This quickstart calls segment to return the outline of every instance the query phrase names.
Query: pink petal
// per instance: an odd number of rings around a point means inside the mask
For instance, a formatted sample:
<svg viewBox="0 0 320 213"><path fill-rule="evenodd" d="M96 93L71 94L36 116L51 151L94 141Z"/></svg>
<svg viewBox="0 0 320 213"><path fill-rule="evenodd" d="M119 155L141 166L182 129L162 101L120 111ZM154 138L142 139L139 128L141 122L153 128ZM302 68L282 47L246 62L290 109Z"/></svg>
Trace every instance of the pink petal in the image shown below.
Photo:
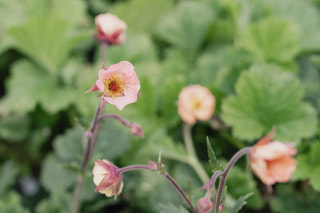
<svg viewBox="0 0 320 213"><path fill-rule="evenodd" d="M92 92L96 92L101 91L99 88L99 86L98 88L96 84L94 84L89 90L84 93Z"/></svg>

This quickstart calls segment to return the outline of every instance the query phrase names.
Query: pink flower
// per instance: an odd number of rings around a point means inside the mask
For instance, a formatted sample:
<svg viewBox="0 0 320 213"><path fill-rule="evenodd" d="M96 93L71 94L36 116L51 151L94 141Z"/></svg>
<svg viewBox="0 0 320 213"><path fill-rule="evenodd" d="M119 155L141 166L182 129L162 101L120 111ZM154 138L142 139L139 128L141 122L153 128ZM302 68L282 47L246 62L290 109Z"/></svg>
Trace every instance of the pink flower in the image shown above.
<svg viewBox="0 0 320 213"><path fill-rule="evenodd" d="M104 13L106 14L101 14L95 17L95 22L97 30L97 34L94 36L101 42L106 43L110 45L115 44L121 44L125 42L126 40L126 36L124 32L125 31L127 27L125 23L116 16L109 13Z"/></svg>
<svg viewBox="0 0 320 213"><path fill-rule="evenodd" d="M252 149L249 154L250 164L253 171L259 178L264 184L269 185L275 184L277 182L287 182L291 179L292 174L295 170L297 162L293 157L298 151L292 146L294 145L278 141L271 141L271 136L267 135L258 142Z"/></svg>
<svg viewBox="0 0 320 213"><path fill-rule="evenodd" d="M121 193L123 186L122 178L123 178L122 174L118 173L118 167L114 166L110 161L106 160L95 160L95 165L93 169L93 173L94 177L93 180L96 186L97 186L96 191L98 191L103 194L104 194L108 197L115 196L115 197Z"/></svg>
<svg viewBox="0 0 320 213"><path fill-rule="evenodd" d="M215 108L215 97L211 94L210 90L206 88L199 85L192 85L187 87L186 87L180 92L179 97L178 108L178 112L180 115L183 121L187 123L192 124L196 123L197 120L205 121L209 120L212 116Z"/></svg>
<svg viewBox="0 0 320 213"><path fill-rule="evenodd" d="M204 197L202 198L201 198L197 201L197 205L199 213L211 213L213 209L213 204L208 198Z"/></svg>
<svg viewBox="0 0 320 213"><path fill-rule="evenodd" d="M129 62L125 61L122 61L117 64L110 65L108 69L104 68L99 71L99 76L97 82L86 92L94 92L101 91L103 96L103 101L102 105L109 103L115 105L120 111L128 104L136 102L139 89L140 89L140 83L136 75L133 65Z"/></svg>

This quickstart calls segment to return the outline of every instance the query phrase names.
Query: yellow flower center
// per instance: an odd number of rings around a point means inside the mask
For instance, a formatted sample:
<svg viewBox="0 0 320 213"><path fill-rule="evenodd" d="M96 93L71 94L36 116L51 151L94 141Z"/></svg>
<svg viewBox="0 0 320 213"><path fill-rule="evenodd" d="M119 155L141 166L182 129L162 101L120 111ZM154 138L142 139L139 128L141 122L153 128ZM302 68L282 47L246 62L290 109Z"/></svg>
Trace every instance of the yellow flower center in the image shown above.
<svg viewBox="0 0 320 213"><path fill-rule="evenodd" d="M120 78L115 75L114 75L107 79L106 79L103 81L104 85L104 94L107 96L112 97L116 97L123 96L124 94L124 82Z"/></svg>
<svg viewBox="0 0 320 213"><path fill-rule="evenodd" d="M192 102L191 100L192 104L192 108L195 110L198 110L199 109L201 105L200 101L196 98L192 98Z"/></svg>

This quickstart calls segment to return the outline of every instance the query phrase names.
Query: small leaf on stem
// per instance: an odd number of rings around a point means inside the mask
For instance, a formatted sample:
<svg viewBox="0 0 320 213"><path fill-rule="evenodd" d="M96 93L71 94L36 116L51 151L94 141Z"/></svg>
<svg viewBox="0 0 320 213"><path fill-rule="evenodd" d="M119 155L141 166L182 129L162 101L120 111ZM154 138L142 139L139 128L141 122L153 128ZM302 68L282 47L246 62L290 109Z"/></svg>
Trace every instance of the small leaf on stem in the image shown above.
<svg viewBox="0 0 320 213"><path fill-rule="evenodd" d="M209 161L210 165L212 165L213 169L213 173L218 170L222 170L223 172L223 168L220 163L217 159L214 151L211 145L208 136L207 138L207 146Z"/></svg>

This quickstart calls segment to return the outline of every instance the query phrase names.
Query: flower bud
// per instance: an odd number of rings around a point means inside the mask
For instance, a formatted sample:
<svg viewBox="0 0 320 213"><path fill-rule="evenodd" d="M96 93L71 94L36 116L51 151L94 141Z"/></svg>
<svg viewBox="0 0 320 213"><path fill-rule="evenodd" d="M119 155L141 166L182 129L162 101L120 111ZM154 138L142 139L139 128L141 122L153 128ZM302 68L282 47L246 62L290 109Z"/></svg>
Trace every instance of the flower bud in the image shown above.
<svg viewBox="0 0 320 213"><path fill-rule="evenodd" d="M133 135L137 135L141 137L142 138L144 138L144 136L141 126L139 124L133 123L135 124L131 124L130 129L130 133Z"/></svg>
<svg viewBox="0 0 320 213"><path fill-rule="evenodd" d="M124 32L125 31L127 27L125 23L116 16L109 13L104 13L106 14L101 14L97 16L96 15L95 22L97 30L97 34L95 36L100 42L105 43L110 45L121 44L125 42L126 40L126 36Z"/></svg>
<svg viewBox="0 0 320 213"><path fill-rule="evenodd" d="M197 201L197 205L199 213L211 213L213 209L213 204L208 198L204 197L202 198L201 198Z"/></svg>
<svg viewBox="0 0 320 213"><path fill-rule="evenodd" d="M158 170L158 163L153 161L148 160L150 161L148 161L149 167L149 169L154 170Z"/></svg>

